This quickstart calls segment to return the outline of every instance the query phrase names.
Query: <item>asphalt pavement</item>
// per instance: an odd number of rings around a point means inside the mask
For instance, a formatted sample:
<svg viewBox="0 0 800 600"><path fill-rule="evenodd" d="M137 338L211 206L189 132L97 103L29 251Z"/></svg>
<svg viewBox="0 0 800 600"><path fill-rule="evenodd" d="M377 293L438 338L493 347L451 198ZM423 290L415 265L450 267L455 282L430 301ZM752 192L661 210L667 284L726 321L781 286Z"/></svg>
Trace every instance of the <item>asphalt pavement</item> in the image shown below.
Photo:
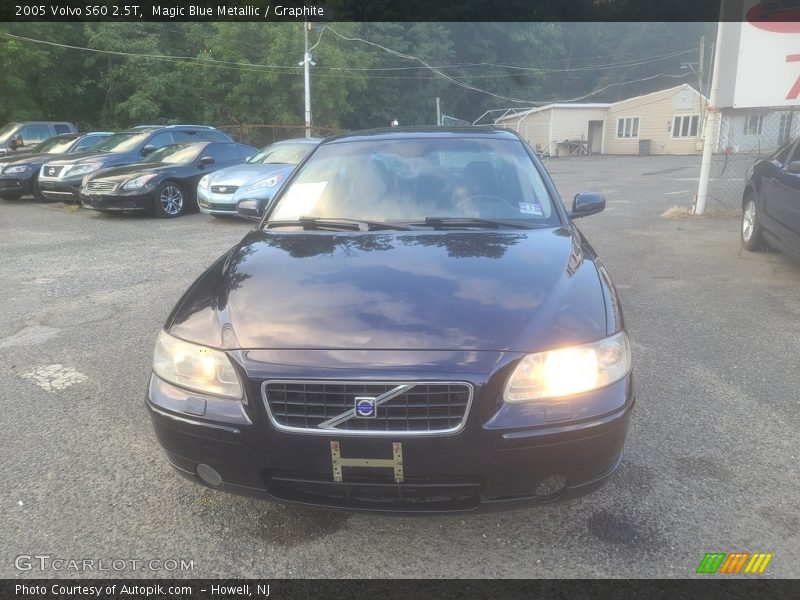
<svg viewBox="0 0 800 600"><path fill-rule="evenodd" d="M706 552L767 552L775 555L762 577L800 577L800 417L800 268L777 253L750 253L740 250L736 218L662 218L673 205L688 205L697 184L699 157L652 157L551 158L547 163L565 199L580 191L604 191L608 210L578 222L617 282L633 344L638 397L622 467L610 484L592 495L570 503L510 512L478 515L411 517L341 514L272 504L213 491L184 480L171 470L155 440L143 402L156 335L177 298L206 267L244 235L250 223L195 214L175 220L112 216L30 200L0 201L0 392L3 450L0 462L0 577L461 577L691 577ZM91 570L53 569L52 559L92 560ZM127 562L122 570L97 571L115 560ZM172 560L192 565L181 571Z"/></svg>

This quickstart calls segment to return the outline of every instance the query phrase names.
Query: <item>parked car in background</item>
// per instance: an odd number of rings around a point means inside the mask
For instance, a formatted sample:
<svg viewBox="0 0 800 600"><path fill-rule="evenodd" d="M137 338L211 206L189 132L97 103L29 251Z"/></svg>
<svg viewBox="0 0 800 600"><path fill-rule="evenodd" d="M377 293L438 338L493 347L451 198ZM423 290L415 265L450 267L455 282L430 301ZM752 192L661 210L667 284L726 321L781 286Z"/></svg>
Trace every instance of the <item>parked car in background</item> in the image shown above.
<svg viewBox="0 0 800 600"><path fill-rule="evenodd" d="M605 209L602 193L577 193L568 212L542 162L514 131L470 128L369 131L324 140L296 170L273 201L262 224L202 273L177 303L158 336L146 403L158 438L170 463L184 476L212 488L312 506L379 512L460 512L554 502L586 494L604 485L618 469L635 400L631 352L618 296L605 267L574 221Z"/></svg>
<svg viewBox="0 0 800 600"><path fill-rule="evenodd" d="M38 201L46 201L39 188L38 181L40 169L44 162L53 158L58 155L66 155L88 151L102 141L114 134L110 132L92 132L84 134L73 133L60 135L49 139L34 147L31 152L21 155L12 154L0 159L0 198L7 199L15 199L32 194Z"/></svg>
<svg viewBox="0 0 800 600"><path fill-rule="evenodd" d="M84 207L105 212L153 212L160 217L173 219L197 207L195 193L199 179L209 172L243 162L255 152L255 148L232 142L191 142L172 144L150 153L144 161L136 164L102 170L85 177L80 190L80 197Z"/></svg>
<svg viewBox="0 0 800 600"><path fill-rule="evenodd" d="M10 123L0 129L0 156L5 156L11 154L28 152L42 142L57 135L67 133L73 133L78 130L73 123L57 121L28 121L24 122Z"/></svg>
<svg viewBox="0 0 800 600"><path fill-rule="evenodd" d="M800 138L792 141L767 158L758 160L751 168L747 175L742 204L743 213L741 232L742 243L745 248L752 251L762 249L765 243L800 261Z"/></svg>
<svg viewBox="0 0 800 600"><path fill-rule="evenodd" d="M199 207L201 212L217 216L229 216L237 214L237 204L243 199L253 199L258 200L266 207L297 165L321 142L323 138L301 138L282 141L265 147L249 158L245 164L221 170L202 178L199 183L197 193Z"/></svg>
<svg viewBox="0 0 800 600"><path fill-rule="evenodd" d="M137 163L154 151L174 143L203 142L233 142L228 135L212 127L196 125L171 125L167 126L143 125L115 134L94 147L91 151L46 163L42 166L39 177L39 185L42 193L48 200L61 200L65 202L80 202L79 191L83 178L87 175L106 168Z"/></svg>

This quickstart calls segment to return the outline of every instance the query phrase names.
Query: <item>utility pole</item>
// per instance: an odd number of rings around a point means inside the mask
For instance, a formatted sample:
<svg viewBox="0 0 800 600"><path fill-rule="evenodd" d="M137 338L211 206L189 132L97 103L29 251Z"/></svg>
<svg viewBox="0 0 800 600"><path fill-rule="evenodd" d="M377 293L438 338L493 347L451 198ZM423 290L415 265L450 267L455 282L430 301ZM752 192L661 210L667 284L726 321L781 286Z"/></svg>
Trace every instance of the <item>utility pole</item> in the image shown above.
<svg viewBox="0 0 800 600"><path fill-rule="evenodd" d="M721 114L718 107L719 69L722 60L721 50L724 46L725 33L729 34L734 27L740 27L739 23L719 21L717 34L711 83L704 136L702 160L697 194L693 213L700 216L704 213L708 192L711 162L720 129Z"/></svg>
<svg viewBox="0 0 800 600"><path fill-rule="evenodd" d="M304 61L301 63L304 67L305 108L305 137L310 139L312 122L311 105L310 74L311 56L309 52L309 47L308 32L311 24L307 21L303 24L304 32Z"/></svg>
<svg viewBox="0 0 800 600"><path fill-rule="evenodd" d="M439 126L441 125L441 117L440 102L440 98L436 96L436 125Z"/></svg>
<svg viewBox="0 0 800 600"><path fill-rule="evenodd" d="M698 66L697 74L698 82L698 90L701 95L704 93L703 86L704 60L705 36L701 36L699 49Z"/></svg>

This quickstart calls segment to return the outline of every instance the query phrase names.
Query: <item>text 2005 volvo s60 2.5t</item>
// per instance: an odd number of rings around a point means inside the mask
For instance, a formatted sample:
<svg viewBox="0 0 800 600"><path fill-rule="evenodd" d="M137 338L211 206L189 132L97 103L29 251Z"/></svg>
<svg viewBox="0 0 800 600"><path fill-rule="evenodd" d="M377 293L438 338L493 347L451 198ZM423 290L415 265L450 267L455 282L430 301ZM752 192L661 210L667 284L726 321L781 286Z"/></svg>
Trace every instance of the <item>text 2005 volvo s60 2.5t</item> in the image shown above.
<svg viewBox="0 0 800 600"><path fill-rule="evenodd" d="M585 494L603 485L618 468L634 402L630 347L617 295L607 271L572 219L603 210L605 200L597 193L578 194L567 212L543 164L520 138L507 130L441 129L426 130L378 130L325 139L295 170L257 227L198 278L174 308L157 340L147 403L154 428L171 464L182 474L214 488L288 502L340 509L409 512L464 511L550 502Z"/></svg>

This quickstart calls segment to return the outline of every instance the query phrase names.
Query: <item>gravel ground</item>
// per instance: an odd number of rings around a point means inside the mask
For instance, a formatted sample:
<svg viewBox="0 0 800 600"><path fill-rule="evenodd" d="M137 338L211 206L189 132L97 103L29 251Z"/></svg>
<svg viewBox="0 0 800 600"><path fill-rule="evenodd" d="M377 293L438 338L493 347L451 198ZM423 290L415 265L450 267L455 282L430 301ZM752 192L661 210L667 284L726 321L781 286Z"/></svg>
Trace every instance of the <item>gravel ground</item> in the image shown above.
<svg viewBox="0 0 800 600"><path fill-rule="evenodd" d="M691 577L706 551L775 553L764 577L800 577L800 483L797 436L800 408L800 269L777 253L752 254L740 251L736 219L666 219L659 216L672 205L688 204L697 184L698 157L595 157L547 162L565 199L584 189L606 192L607 212L579 222L617 282L634 345L639 397L620 472L610 484L595 494L567 504L498 514L433 517L382 517L310 511L226 495L194 485L172 473L155 440L143 404L155 336L175 301L196 276L249 228L246 222L217 220L198 214L172 221L103 215L25 200L0 203L0 279L4 296L0 322L0 392L4 437L0 476L0 577L98 576L97 572L18 571L13 564L17 555L48 555L59 558L192 560L193 571L122 570L123 576L262 577Z"/></svg>

